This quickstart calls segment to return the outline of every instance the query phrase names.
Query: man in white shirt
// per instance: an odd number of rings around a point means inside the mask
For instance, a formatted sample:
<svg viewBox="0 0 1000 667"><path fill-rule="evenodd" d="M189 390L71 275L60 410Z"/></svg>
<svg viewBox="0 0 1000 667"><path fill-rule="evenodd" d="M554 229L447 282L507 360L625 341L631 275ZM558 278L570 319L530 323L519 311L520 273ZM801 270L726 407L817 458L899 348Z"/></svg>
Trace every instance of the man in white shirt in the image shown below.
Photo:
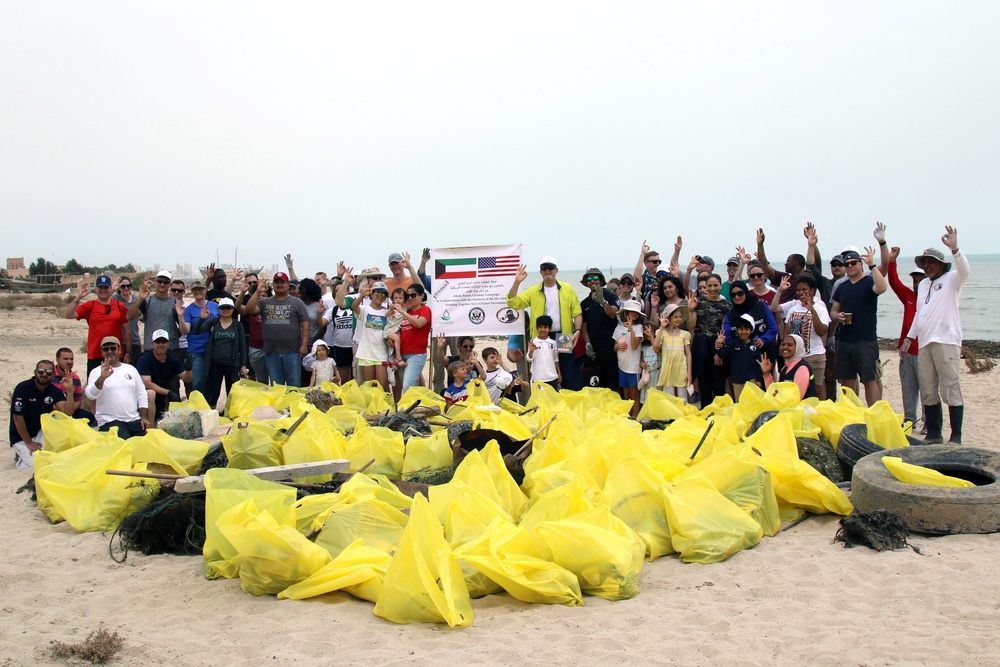
<svg viewBox="0 0 1000 667"><path fill-rule="evenodd" d="M119 342L115 336L108 336L101 340L101 350L104 357L103 363L92 371L84 394L95 403L95 414L100 431L107 431L116 426L119 430L119 436L125 439L135 436L142 436L151 425L148 416L148 407L151 401L138 371L130 364L121 363L119 359Z"/></svg>
<svg viewBox="0 0 1000 667"><path fill-rule="evenodd" d="M942 401L948 405L951 428L950 444L961 444L964 409L959 377L962 331L959 310L961 288L970 274L969 261L958 249L957 229L947 226L941 241L951 250L957 271L951 272L952 264L944 261L944 254L936 248L929 248L915 258L916 265L925 271L926 279L919 283L916 302L917 312L900 352L902 357L913 339L919 339L918 363L921 399L924 407L927 430L925 441L929 443L942 443L943 417Z"/></svg>

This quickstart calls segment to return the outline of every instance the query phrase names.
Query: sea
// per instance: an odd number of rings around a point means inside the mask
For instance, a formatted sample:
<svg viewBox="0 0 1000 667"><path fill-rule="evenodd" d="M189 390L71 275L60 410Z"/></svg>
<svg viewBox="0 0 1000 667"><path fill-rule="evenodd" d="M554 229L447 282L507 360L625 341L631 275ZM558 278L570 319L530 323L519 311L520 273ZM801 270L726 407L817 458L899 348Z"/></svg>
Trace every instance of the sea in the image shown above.
<svg viewBox="0 0 1000 667"><path fill-rule="evenodd" d="M998 287L991 284L991 276L1000 274L1000 254L976 254L967 256L970 264L970 275L962 289L960 311L964 340L1000 341L1000 307L995 308L989 304L989 294ZM901 330L903 310L901 302L890 289L879 297L878 320L878 336L886 338L898 338ZM578 296L583 299L590 291L580 283L586 268L578 269L559 269L558 280L573 285ZM898 259L901 280L909 286L908 268L914 266L913 257ZM607 278L618 277L634 269L634 265L627 266L600 268ZM536 271L530 273L522 288L539 283L542 276Z"/></svg>

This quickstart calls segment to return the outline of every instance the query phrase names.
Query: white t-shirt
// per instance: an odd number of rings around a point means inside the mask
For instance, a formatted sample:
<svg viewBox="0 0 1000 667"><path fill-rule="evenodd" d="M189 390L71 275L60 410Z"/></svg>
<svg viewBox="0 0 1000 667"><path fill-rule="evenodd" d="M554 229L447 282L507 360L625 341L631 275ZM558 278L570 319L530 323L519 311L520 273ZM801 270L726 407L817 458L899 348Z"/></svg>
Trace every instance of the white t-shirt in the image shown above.
<svg viewBox="0 0 1000 667"><path fill-rule="evenodd" d="M387 322L387 308L376 309L369 304L362 304L357 312L358 321L355 334L358 342L357 358L362 360L375 361L388 361L388 352L385 340L382 335Z"/></svg>
<svg viewBox="0 0 1000 667"><path fill-rule="evenodd" d="M500 367L492 371L486 371L486 375L484 383L494 404L498 404L503 395L503 391L509 386L513 380L513 376L502 368Z"/></svg>
<svg viewBox="0 0 1000 667"><path fill-rule="evenodd" d="M88 378L88 385L85 391L86 396L95 402L95 416L99 426L115 421L132 422L140 419L139 408L148 408L148 398L144 384L136 368L131 365L123 363L113 369L113 374L104 381L103 389L99 390L96 385L101 373L100 366L93 369Z"/></svg>
<svg viewBox="0 0 1000 667"><path fill-rule="evenodd" d="M559 289L558 284L551 287L543 286L543 291L545 298L546 310L545 314L552 318L553 323L550 331L557 332L562 332L561 313L561 307L559 299Z"/></svg>
<svg viewBox="0 0 1000 667"><path fill-rule="evenodd" d="M558 380L557 365L558 361L555 341L551 339L535 337L532 341L537 348L533 351L529 349L527 357L531 364L531 374L533 380L548 382Z"/></svg>
<svg viewBox="0 0 1000 667"><path fill-rule="evenodd" d="M813 325L813 318L810 312L796 299L781 303L783 318L788 328L788 333L800 335L807 344L806 356L825 354L826 352L822 337L817 334ZM818 292L813 301L813 305L821 322L829 326L831 320L825 304L819 297Z"/></svg>
<svg viewBox="0 0 1000 667"><path fill-rule="evenodd" d="M623 350L616 350L619 368L622 372L632 374L638 374L640 370L641 352L640 346L643 332L641 324L634 324L630 326L620 322L614 332L613 337L616 344L624 340L629 345L629 349ZM633 349L631 347L631 338L629 334L630 328L640 340L640 345Z"/></svg>

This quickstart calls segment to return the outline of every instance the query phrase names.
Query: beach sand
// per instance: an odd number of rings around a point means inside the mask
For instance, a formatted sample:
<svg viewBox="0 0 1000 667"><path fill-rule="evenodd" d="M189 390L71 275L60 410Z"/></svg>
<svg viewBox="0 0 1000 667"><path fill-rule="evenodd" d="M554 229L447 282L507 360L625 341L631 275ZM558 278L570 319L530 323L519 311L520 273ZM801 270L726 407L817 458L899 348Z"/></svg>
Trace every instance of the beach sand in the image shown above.
<svg viewBox="0 0 1000 667"><path fill-rule="evenodd" d="M0 569L0 665L66 664L49 656L50 641L77 642L99 627L122 634L126 643L111 665L537 664L656 664L864 665L927 664L988 665L1000 663L1000 534L910 538L918 550L878 553L866 548L846 549L832 542L839 517L815 516L717 565L685 564L671 556L644 565L637 598L614 603L588 596L582 609L523 604L504 594L473 601L475 620L471 628L455 629L433 624L394 625L373 615L372 605L340 593L300 602L245 595L238 580L206 581L201 557L130 555L123 565L108 556L109 534L77 533L65 523L51 526L25 494L14 494L31 473L14 469L10 458L0 466L0 521L4 555ZM0 310L0 391L7 405L14 384L29 377L34 363L64 345L79 351L85 336L85 324L56 318L53 309ZM961 376L966 403L965 444L998 449L997 372ZM897 358L884 352L886 396L899 410ZM77 370L85 366L85 355L77 352Z"/></svg>

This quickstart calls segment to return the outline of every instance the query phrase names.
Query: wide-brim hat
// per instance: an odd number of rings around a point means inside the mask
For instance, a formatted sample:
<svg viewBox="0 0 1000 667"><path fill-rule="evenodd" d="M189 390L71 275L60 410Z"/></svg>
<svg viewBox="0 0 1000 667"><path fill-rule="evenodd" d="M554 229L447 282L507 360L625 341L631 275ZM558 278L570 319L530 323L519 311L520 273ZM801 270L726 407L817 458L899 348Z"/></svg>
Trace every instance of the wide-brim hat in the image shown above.
<svg viewBox="0 0 1000 667"><path fill-rule="evenodd" d="M921 255L917 255L914 260L917 267L925 270L925 263L927 259L934 259L943 264L946 272L950 271L952 265L951 262L946 262L943 252L935 248L927 248Z"/></svg>
<svg viewBox="0 0 1000 667"><path fill-rule="evenodd" d="M377 267L370 267L363 270L357 277L360 278L373 278L379 280L385 278L385 274Z"/></svg>
<svg viewBox="0 0 1000 667"><path fill-rule="evenodd" d="M598 268L590 268L585 271L581 280L581 284L585 286L589 286L587 279L588 276L595 275L599 276L601 287L606 286L606 280L604 275L602 271Z"/></svg>
<svg viewBox="0 0 1000 667"><path fill-rule="evenodd" d="M634 300L628 300L620 307L620 312L634 312L642 314L642 309L641 305L638 301Z"/></svg>

